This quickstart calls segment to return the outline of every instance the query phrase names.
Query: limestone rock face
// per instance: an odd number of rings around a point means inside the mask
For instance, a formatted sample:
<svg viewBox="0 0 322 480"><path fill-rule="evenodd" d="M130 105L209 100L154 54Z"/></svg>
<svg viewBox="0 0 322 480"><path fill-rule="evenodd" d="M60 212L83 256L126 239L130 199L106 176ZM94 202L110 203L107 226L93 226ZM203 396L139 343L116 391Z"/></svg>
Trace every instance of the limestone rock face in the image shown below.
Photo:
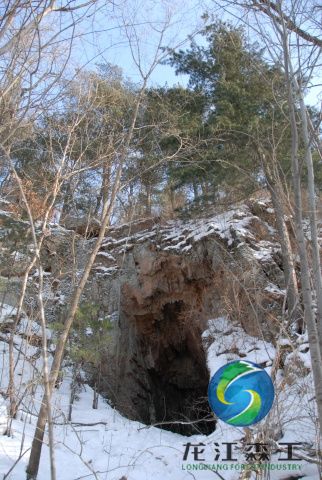
<svg viewBox="0 0 322 480"><path fill-rule="evenodd" d="M164 424L164 428L187 434L199 432L207 433L216 427L208 406L207 395L209 375L202 335L206 328L208 320L225 316L233 324L240 326L249 335L274 341L274 332L279 329L279 321L284 292L282 265L271 206L267 200L254 200L220 214L214 213L195 220L161 222L157 219L149 219L109 229L99 252L81 301L99 306L100 317L111 317L112 325L111 338L100 352L101 361L97 369L85 364L90 380L121 412L130 418L150 424ZM45 274L45 303L48 322L63 320L73 286L79 279L95 240L74 224L72 231L56 225L50 225L43 244L42 255ZM37 269L30 272L34 281L28 284L28 300L33 310L32 302L37 302ZM2 260L9 262L10 268L16 248L14 244L11 249L2 248ZM33 254L31 241L25 253L26 258ZM7 267L0 274L7 276Z"/></svg>
<svg viewBox="0 0 322 480"><path fill-rule="evenodd" d="M90 219L86 217L78 217L70 215L66 215L62 221L61 220L61 225L67 229L75 231L75 232L88 238L98 235L100 227L100 222L96 219Z"/></svg>
<svg viewBox="0 0 322 480"><path fill-rule="evenodd" d="M215 424L204 420L211 417L207 401L207 390L209 379L202 333L207 327L207 320L227 315L231 322L242 326L246 333L272 340L274 331L278 329L278 317L283 294L283 276L280 266L279 248L276 242L274 227L253 214L249 207L244 206L224 214L189 222L171 222L165 225L158 224L140 232L110 231L102 248L86 292L86 297L103 306L107 312L114 313L114 327L111 341L102 354L100 377L93 375L100 389L121 412L132 418L148 423L166 423L165 427L183 433L210 432ZM196 423L186 425L188 420Z"/></svg>
<svg viewBox="0 0 322 480"><path fill-rule="evenodd" d="M206 398L209 376L201 336L209 310L214 301L211 294L212 272L207 263L197 260L187 261L184 257L163 252L158 252L150 245L143 245L131 253L137 269L137 277L130 283L125 282L121 287L119 329L116 353L110 357L108 350L103 367L103 377L102 388L117 406L123 404L125 413L146 423L168 422L172 420L200 420L209 414ZM195 428L177 425L176 430L182 432L211 428L204 422L199 422ZM114 364L114 369L109 368Z"/></svg>

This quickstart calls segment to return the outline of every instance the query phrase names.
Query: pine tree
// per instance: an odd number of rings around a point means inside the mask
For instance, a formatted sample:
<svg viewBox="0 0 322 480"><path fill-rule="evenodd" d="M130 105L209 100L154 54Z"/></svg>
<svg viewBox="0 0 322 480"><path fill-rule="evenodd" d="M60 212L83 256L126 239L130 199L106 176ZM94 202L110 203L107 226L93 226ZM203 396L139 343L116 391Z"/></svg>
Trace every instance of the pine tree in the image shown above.
<svg viewBox="0 0 322 480"><path fill-rule="evenodd" d="M189 178L194 178L198 183L194 191L200 188L215 195L219 190L226 191L241 188L244 193L257 187L262 178L262 158L257 148L273 127L276 131L283 130L283 115L274 108L276 95L283 94L282 74L277 67L265 63L262 50L258 50L258 46L249 44L242 28L237 28L227 23L219 22L208 25L201 33L207 44L199 46L195 41L191 42L190 48L185 51L172 52L170 63L176 68L176 72L189 75L188 89L203 98L202 107L199 117L199 126L198 131L204 147L199 152L199 160L183 169L181 176L185 181L185 175Z"/></svg>

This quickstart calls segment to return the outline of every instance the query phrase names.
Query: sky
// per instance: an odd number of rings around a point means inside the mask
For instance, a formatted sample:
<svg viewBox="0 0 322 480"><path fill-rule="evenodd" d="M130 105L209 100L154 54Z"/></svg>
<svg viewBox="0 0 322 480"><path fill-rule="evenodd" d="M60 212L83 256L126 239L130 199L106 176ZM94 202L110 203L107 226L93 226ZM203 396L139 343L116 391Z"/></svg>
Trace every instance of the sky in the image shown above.
<svg viewBox="0 0 322 480"><path fill-rule="evenodd" d="M213 0L145 0L121 0L116 8L104 1L93 15L91 11L84 22L82 22L69 66L71 70L81 67L89 69L95 69L98 63L109 63L119 66L123 70L124 76L136 84L140 84L142 80L138 66L135 62L139 58L142 62L143 71L146 72L151 64L153 56L160 38L160 31L167 21L168 23L161 45L173 48L188 48L189 44L188 36L199 31L204 24L201 18L203 13L207 11L213 12L221 19L228 20L236 24L240 24L241 19L226 12L222 9L215 9ZM173 67L166 65L158 65L153 71L149 79L149 86L171 86L177 84L186 85L189 77L185 75L176 75ZM312 105L319 105L321 99L319 97L320 87L311 88L307 96L307 102ZM247 29L250 40L255 39L252 25ZM197 35L197 39L199 43L204 40ZM127 27L133 23L135 27ZM314 82L319 83L318 78Z"/></svg>
<svg viewBox="0 0 322 480"><path fill-rule="evenodd" d="M125 76L135 83L140 83L142 78L133 57L142 59L144 69L146 73L151 63L159 41L161 27L168 23L161 45L175 48L180 46L184 48L189 46L188 36L201 29L203 24L201 17L207 6L201 6L198 0L179 0L158 2L151 0L143 2L133 0L113 12L106 7L97 12L82 25L80 35L75 45L73 59L68 66L73 69L86 64L86 68L95 68L95 64L102 63L110 63L121 67ZM162 85L187 84L187 75L175 75L174 68L166 65L158 65L153 71L149 80L150 86ZM123 27L132 23L136 24L134 28ZM134 46L131 52L130 41ZM139 44L140 51L135 47Z"/></svg>

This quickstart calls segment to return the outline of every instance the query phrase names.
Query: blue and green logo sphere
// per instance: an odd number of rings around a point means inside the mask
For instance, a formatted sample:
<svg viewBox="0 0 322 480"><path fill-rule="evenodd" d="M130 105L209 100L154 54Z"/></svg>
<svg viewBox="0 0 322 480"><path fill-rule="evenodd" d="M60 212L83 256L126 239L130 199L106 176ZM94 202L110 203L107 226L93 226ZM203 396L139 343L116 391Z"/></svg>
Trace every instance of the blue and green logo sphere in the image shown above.
<svg viewBox="0 0 322 480"><path fill-rule="evenodd" d="M208 388L209 403L214 413L223 421L230 425L241 427L253 425L263 419L269 412L272 406L274 399L274 387L271 379L264 369L252 362L244 360L237 360L229 363L219 369L212 378Z"/></svg>

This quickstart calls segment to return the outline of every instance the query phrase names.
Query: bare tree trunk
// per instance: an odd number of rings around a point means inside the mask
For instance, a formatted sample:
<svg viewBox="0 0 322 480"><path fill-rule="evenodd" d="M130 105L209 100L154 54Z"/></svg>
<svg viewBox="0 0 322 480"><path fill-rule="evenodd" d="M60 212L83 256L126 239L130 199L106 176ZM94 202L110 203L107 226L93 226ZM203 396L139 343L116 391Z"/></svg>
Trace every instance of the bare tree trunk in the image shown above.
<svg viewBox="0 0 322 480"><path fill-rule="evenodd" d="M146 204L145 213L147 216L151 216L152 212L152 189L151 185L147 184L146 187Z"/></svg>
<svg viewBox="0 0 322 480"><path fill-rule="evenodd" d="M46 323L43 299L43 271L40 256L40 247L44 237L43 235L39 243L37 239L34 221L31 210L24 191L21 180L14 168L13 172L18 184L28 215L32 235L35 251L35 262L37 265L39 272L38 300L42 334L43 375L44 377L45 392L43 402L44 407L46 411L48 422L50 461L51 480L56 480L56 473L54 449L54 444L53 427L51 409L51 391L49 383L48 352L47 344ZM50 206L45 213L44 226L46 225L51 210ZM58 178L56 178L54 193L53 197L55 198L57 194ZM27 275L24 280L27 282L29 272L27 269ZM33 262L29 265L31 270ZM21 292L25 293L25 287ZM21 304L22 305L23 296L22 295Z"/></svg>
<svg viewBox="0 0 322 480"><path fill-rule="evenodd" d="M65 216L68 215L71 210L73 199L73 195L70 182L69 180L66 186L66 190L64 195L63 204L60 217L62 219L64 219Z"/></svg>
<svg viewBox="0 0 322 480"><path fill-rule="evenodd" d="M49 386L50 392L52 392L58 377L68 336L76 314L80 299L89 275L105 235L105 231L110 219L111 208L106 208L105 214L102 223L99 234L93 249L85 267L80 283L76 288L73 295L69 312L64 324L64 328L57 343L54 357L50 373ZM35 434L32 444L31 452L28 466L26 471L28 480L34 480L37 478L41 452L47 420L47 410L45 398L44 398L41 405L38 417ZM120 177L120 165L119 167L118 177Z"/></svg>
<svg viewBox="0 0 322 480"><path fill-rule="evenodd" d="M99 369L97 383L96 381L94 386L93 393L93 400L92 407L93 409L97 409L98 407L99 394L101 381L101 362L99 365Z"/></svg>
<svg viewBox="0 0 322 480"><path fill-rule="evenodd" d="M203 203L206 204L208 203L209 188L207 182L205 181L201 183L202 194L203 198Z"/></svg>
<svg viewBox="0 0 322 480"><path fill-rule="evenodd" d="M299 141L295 109L296 98L294 96L292 77L293 73L288 48L288 36L286 28L283 22L282 29L278 29L281 37L281 42L283 50L286 86L288 91L288 102L292 141L291 159L292 165L292 174L295 204L295 229L301 268L301 289L304 307L304 316L307 327L315 390L317 407L320 426L320 433L322 426L322 369L320 343L316 324L310 280L310 273L306 245L306 240L303 228L301 180L301 172L299 167L298 154Z"/></svg>
<svg viewBox="0 0 322 480"><path fill-rule="evenodd" d="M19 322L26 290L27 287L28 277L31 270L35 264L36 260L36 257L34 257L28 267L24 275L21 291L16 314L15 320L12 326L12 331L10 332L9 345L9 376L8 393L10 401L10 411L9 413L11 418L15 418L17 413L17 401L15 389L14 374L15 361L14 360L14 334L15 336L17 326ZM10 434L10 429L9 427L8 434Z"/></svg>
<svg viewBox="0 0 322 480"><path fill-rule="evenodd" d="M30 206L26 197L22 183L13 165L10 155L10 151L7 151L5 147L1 145L3 153L7 160L11 168L11 175L16 180L28 214L35 248L35 254L25 272L22 284L15 320L13 324L9 340L9 376L8 393L10 401L10 418L15 418L17 411L17 401L15 389L14 374L14 354L13 350L14 344L14 335L19 322L25 296L29 274L31 270L37 262L38 266L41 272L40 253L41 247L45 237L46 225L59 191L59 183L61 178L62 166L58 169L57 175L54 182L52 193L52 197L47 209L44 213L43 227L40 239L37 242L34 223ZM40 275L39 292L39 297L41 309L40 315L42 322L43 337L45 340L45 322L42 295L42 275ZM46 355L43 350L45 363L47 362ZM45 370L45 379L47 374ZM10 433L10 427L7 432Z"/></svg>
<svg viewBox="0 0 322 480"><path fill-rule="evenodd" d="M169 192L171 208L171 214L172 216L175 210L175 194L173 189L170 184Z"/></svg>
<svg viewBox="0 0 322 480"><path fill-rule="evenodd" d="M66 344L68 339L69 333L73 323L81 297L97 255L100 249L105 236L106 229L109 223L115 202L117 194L120 188L120 184L123 165L127 155L129 146L132 139L140 104L146 85L146 78L139 93L138 98L133 115L132 122L123 148L120 157L110 201L105 203L103 207L101 227L92 251L88 259L82 275L81 279L72 296L70 308L61 333L57 343L54 357L50 373L49 384L50 395L58 378ZM29 461L26 471L27 473L27 480L36 480L38 473L41 453L47 419L46 397L43 399L38 416L35 434L33 439Z"/></svg>
<svg viewBox="0 0 322 480"><path fill-rule="evenodd" d="M193 181L192 185L193 187L194 196L194 200L195 202L199 202L199 198L198 187L197 182Z"/></svg>
<svg viewBox="0 0 322 480"><path fill-rule="evenodd" d="M290 239L284 217L284 211L281 190L281 186L274 181L269 180L268 185L275 213L277 233L278 233L282 256L287 302L288 314L290 322L295 326L298 332L302 331L303 326L302 315L299 302L299 295L296 275Z"/></svg>
<svg viewBox="0 0 322 480"><path fill-rule="evenodd" d="M111 170L110 165L105 165L103 166L102 179L100 190L98 195L94 212L94 216L98 216L101 206L101 205L106 203L108 196L110 184L110 180Z"/></svg>
<svg viewBox="0 0 322 480"><path fill-rule="evenodd" d="M304 101L303 95L297 82L294 78L296 89L300 98L300 109L301 119L302 135L305 147L305 159L307 168L308 180L307 178L308 186L309 212L311 240L313 261L313 274L317 306L317 327L319 335L320 351L322 357L322 281L320 255L320 247L318 241L317 218L316 212L315 189L314 170L311 149L311 142L308 128L307 110Z"/></svg>
<svg viewBox="0 0 322 480"><path fill-rule="evenodd" d="M72 379L70 389L70 396L69 405L68 416L67 418L70 423L72 419L72 411L75 398L76 394L76 390L77 380L76 381L77 373L77 366L75 365L73 366L72 375Z"/></svg>

